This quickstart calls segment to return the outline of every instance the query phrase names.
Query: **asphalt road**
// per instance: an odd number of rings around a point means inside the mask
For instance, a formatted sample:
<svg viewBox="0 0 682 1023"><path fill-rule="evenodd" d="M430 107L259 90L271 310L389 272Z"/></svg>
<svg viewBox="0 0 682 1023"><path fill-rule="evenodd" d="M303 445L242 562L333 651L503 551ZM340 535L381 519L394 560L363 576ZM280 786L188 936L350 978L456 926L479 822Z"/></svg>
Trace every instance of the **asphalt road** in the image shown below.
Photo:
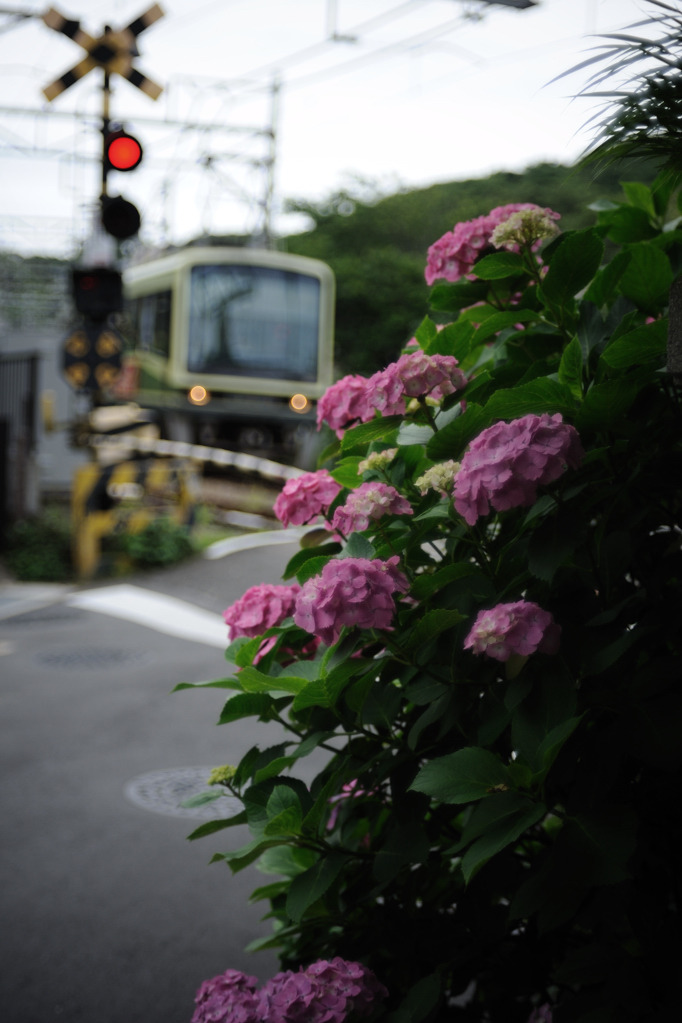
<svg viewBox="0 0 682 1023"><path fill-rule="evenodd" d="M213 852L236 848L249 838L245 828L232 829L191 844L185 838L202 820L177 807L180 798L203 781L204 768L237 761L255 742L266 748L283 738L277 727L247 721L216 728L215 722L228 693L216 690L170 693L175 683L220 677L226 665L220 648L72 604L70 593L48 594L42 606L12 603L12 589L0 588L5 617L0 620L1 821L0 848L0 1019L5 1023L189 1023L199 982L232 966L265 979L278 969L274 952L244 953L244 946L255 937L270 934L270 924L260 920L268 904L247 902L251 890L268 880L254 868L233 876L225 864L208 865ZM216 615L256 582L277 582L294 546L280 545L238 552L216 561L200 559L125 581L152 593L171 595ZM315 764L305 763L303 776L315 774Z"/></svg>

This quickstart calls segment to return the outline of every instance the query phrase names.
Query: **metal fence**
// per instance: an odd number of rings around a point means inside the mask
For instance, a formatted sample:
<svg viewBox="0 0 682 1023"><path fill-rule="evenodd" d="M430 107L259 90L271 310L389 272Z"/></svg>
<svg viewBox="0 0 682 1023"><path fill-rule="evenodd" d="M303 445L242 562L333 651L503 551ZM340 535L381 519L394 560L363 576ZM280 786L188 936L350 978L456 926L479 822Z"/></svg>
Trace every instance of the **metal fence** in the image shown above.
<svg viewBox="0 0 682 1023"><path fill-rule="evenodd" d="M22 353L18 354L0 354L0 538L4 535L7 525L25 514L27 507L28 491L31 481L30 474L36 447L37 434L36 413L39 353Z"/></svg>

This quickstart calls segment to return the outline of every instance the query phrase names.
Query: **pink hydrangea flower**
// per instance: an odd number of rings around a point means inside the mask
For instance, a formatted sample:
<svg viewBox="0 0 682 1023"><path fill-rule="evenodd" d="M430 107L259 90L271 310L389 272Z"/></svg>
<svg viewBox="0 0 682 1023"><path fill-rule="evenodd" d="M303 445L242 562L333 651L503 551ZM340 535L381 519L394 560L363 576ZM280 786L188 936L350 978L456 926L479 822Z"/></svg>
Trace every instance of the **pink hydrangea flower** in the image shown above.
<svg viewBox="0 0 682 1023"><path fill-rule="evenodd" d="M372 375L367 381L367 399L373 409L380 411L382 415L404 415L406 407L403 384L396 371L396 363L392 363L384 369Z"/></svg>
<svg viewBox="0 0 682 1023"><path fill-rule="evenodd" d="M300 525L310 522L320 514L325 513L342 488L325 468L317 471L305 473L287 481L274 504L274 514L285 525Z"/></svg>
<svg viewBox="0 0 682 1023"><path fill-rule="evenodd" d="M257 1023L262 1018L258 1015L259 999L255 993L258 983L257 978L248 976L236 970L228 969L225 973L202 983L195 998L196 1007L190 1023Z"/></svg>
<svg viewBox="0 0 682 1023"><path fill-rule="evenodd" d="M395 556L384 562L378 559L346 558L329 561L320 574L307 580L303 585L296 599L294 618L296 624L308 632L319 637L325 645L330 646L337 641L344 626L356 626L363 629L391 629L395 609L392 594L408 592L409 586L406 576L397 568L399 557Z"/></svg>
<svg viewBox="0 0 682 1023"><path fill-rule="evenodd" d="M499 604L491 609L479 612L469 633L464 642L464 649L470 649L476 654L482 654L499 661L507 661L512 654L527 656L537 651L552 654L558 650L561 629L549 612L543 610L536 603L523 601L513 603Z"/></svg>
<svg viewBox="0 0 682 1023"><path fill-rule="evenodd" d="M230 630L231 640L243 636L252 638L263 634L267 629L277 626L293 613L296 598L300 590L298 584L287 585L259 584L248 589L242 597L223 611L223 617Z"/></svg>
<svg viewBox="0 0 682 1023"><path fill-rule="evenodd" d="M370 403L384 415L405 414L407 398L427 396L438 400L465 387L467 382L454 357L437 354L429 355L420 349L400 355L399 359L367 380L367 396Z"/></svg>
<svg viewBox="0 0 682 1023"><path fill-rule="evenodd" d="M568 467L578 468L584 454L577 431L570 424L564 424L561 415L544 413L540 416L531 414L508 423L500 422L488 428L472 441L462 460L454 485L455 507L469 525L473 525L479 516L488 514L491 506L499 511L532 505L536 499L538 486L554 482Z"/></svg>
<svg viewBox="0 0 682 1023"><path fill-rule="evenodd" d="M401 355L395 364L396 375L402 383L404 394L410 397L430 395L437 389L441 396L463 389L468 381L458 366L458 362L454 357L438 354L431 355L419 350Z"/></svg>
<svg viewBox="0 0 682 1023"><path fill-rule="evenodd" d="M330 529L340 531L344 536L356 531L362 531L368 528L370 520L378 519L388 514L397 515L413 515L413 510L409 502L393 487L384 483L371 481L362 484L350 493L344 505L336 507Z"/></svg>
<svg viewBox="0 0 682 1023"><path fill-rule="evenodd" d="M550 1004L546 1003L533 1010L527 1022L528 1023L552 1023L553 1016Z"/></svg>
<svg viewBox="0 0 682 1023"><path fill-rule="evenodd" d="M428 249L425 277L427 284L432 285L438 278L454 282L470 273L473 263L480 257L481 251L489 245L490 228L486 217L482 216L469 221L457 223L453 231L447 232Z"/></svg>
<svg viewBox="0 0 682 1023"><path fill-rule="evenodd" d="M338 956L329 961L321 960L297 972L285 971L276 975L264 985L259 994L259 1019L271 1023L344 1023L349 1017L358 1018L371 1014L376 1007L377 1001L386 997L388 993L370 970L358 963L345 961Z"/></svg>
<svg viewBox="0 0 682 1023"><path fill-rule="evenodd" d="M374 418L374 410L368 399L366 378L356 374L352 374L344 377L329 387L318 403L317 412L317 428L320 429L324 421L336 432L338 438L342 437L347 428L359 422L366 422Z"/></svg>
<svg viewBox="0 0 682 1023"><path fill-rule="evenodd" d="M339 957L334 957L331 961L321 960L308 967L306 972L331 994L344 1001L346 1015L342 1017L343 1021L352 1015L359 1018L369 1015L375 1010L377 1002L387 997L388 991L378 980L373 972L359 963L347 961Z"/></svg>
<svg viewBox="0 0 682 1023"><path fill-rule="evenodd" d="M473 265L491 245L491 237L495 228L515 213L524 210L540 210L541 208L532 203L513 203L494 208L489 214L468 221L457 223L453 231L447 232L428 249L425 277L427 284L432 285L438 278L453 282L465 277L471 277ZM550 210L543 210L554 219L558 219L559 215Z"/></svg>

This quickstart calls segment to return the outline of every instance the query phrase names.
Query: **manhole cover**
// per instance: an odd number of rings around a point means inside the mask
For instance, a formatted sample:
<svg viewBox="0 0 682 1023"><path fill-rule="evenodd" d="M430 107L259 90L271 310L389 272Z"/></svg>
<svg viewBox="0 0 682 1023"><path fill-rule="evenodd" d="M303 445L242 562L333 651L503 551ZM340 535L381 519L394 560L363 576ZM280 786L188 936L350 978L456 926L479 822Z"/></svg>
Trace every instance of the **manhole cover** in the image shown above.
<svg viewBox="0 0 682 1023"><path fill-rule="evenodd" d="M96 648L81 650L52 651L40 655L38 659L41 663L54 668L91 670L102 669L142 662L149 656L142 652L119 647L120 648Z"/></svg>
<svg viewBox="0 0 682 1023"><path fill-rule="evenodd" d="M126 797L133 803L143 809L165 815L206 820L231 817L242 811L242 805L239 800L231 796L226 796L197 807L185 808L179 804L195 795L210 790L207 783L212 767L202 766L173 768L146 773L128 782L124 789Z"/></svg>

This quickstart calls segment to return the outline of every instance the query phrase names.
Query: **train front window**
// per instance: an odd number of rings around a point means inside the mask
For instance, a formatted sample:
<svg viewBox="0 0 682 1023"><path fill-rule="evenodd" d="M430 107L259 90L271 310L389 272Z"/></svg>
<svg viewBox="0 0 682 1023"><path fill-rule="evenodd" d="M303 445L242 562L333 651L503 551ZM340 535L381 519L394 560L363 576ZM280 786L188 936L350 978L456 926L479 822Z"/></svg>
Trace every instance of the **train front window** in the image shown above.
<svg viewBox="0 0 682 1023"><path fill-rule="evenodd" d="M317 376L317 358L320 306L320 282L314 277L295 272L249 265L219 264L192 267L188 348L188 370L197 373L219 373L243 376L256 376L314 381Z"/></svg>

